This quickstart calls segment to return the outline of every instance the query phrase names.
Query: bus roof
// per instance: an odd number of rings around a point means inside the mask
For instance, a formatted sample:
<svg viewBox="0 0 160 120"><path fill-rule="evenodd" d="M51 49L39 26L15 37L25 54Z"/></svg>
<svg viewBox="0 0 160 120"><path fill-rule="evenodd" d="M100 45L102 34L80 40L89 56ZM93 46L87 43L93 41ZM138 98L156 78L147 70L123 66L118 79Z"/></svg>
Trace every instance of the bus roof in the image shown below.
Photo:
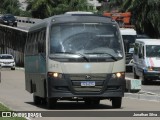
<svg viewBox="0 0 160 120"><path fill-rule="evenodd" d="M136 29L135 31L133 28L132 28L120 28L121 35L137 35Z"/></svg>
<svg viewBox="0 0 160 120"><path fill-rule="evenodd" d="M47 25L62 23L107 23L118 24L110 18L108 17L102 16L91 14L63 14L61 15L57 15L44 19L38 23L34 25L31 27L30 27L29 31L33 31L37 29L43 28L49 26Z"/></svg>
<svg viewBox="0 0 160 120"><path fill-rule="evenodd" d="M71 11L69 12L64 13L66 14L93 14L93 12L81 11Z"/></svg>
<svg viewBox="0 0 160 120"><path fill-rule="evenodd" d="M136 39L136 42L140 42L145 44L146 45L160 45L160 39Z"/></svg>

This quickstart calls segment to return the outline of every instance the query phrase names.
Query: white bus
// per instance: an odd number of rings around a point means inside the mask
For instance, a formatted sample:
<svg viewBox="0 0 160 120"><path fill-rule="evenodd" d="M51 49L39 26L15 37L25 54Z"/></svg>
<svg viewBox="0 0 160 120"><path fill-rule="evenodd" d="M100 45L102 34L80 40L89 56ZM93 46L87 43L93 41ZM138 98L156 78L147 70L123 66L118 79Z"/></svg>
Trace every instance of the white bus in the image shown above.
<svg viewBox="0 0 160 120"><path fill-rule="evenodd" d="M35 25L29 29L28 36L25 47L25 82L26 90L33 94L34 103L37 104L46 103L49 108L53 108L56 104L56 102L62 99L65 100L83 100L87 104L99 104L101 99L108 99L112 101L112 106L115 108L120 108L124 94L125 84L125 55L123 42L120 33L117 23L109 18L101 16L89 15L79 15L66 14L55 16L45 19L41 22Z"/></svg>
<svg viewBox="0 0 160 120"><path fill-rule="evenodd" d="M126 58L126 71L131 72L132 70L133 63L133 59L134 45L135 41L137 37L137 33L135 29L131 28L120 28L120 31L124 42Z"/></svg>

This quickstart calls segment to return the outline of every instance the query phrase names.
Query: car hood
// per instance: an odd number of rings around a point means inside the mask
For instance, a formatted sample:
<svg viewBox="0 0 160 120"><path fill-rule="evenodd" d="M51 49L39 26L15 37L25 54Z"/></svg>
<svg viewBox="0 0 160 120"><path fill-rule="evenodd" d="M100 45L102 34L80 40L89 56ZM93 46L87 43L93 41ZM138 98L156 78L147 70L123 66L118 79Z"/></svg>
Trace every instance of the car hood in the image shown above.
<svg viewBox="0 0 160 120"><path fill-rule="evenodd" d="M0 62L14 62L14 60L12 59L0 59Z"/></svg>

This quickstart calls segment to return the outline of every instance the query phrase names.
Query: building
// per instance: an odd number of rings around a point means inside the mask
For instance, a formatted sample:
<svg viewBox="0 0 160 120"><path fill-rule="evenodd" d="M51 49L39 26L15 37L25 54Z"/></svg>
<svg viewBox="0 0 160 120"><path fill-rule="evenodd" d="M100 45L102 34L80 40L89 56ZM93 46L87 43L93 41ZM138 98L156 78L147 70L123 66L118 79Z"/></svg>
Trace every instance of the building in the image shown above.
<svg viewBox="0 0 160 120"><path fill-rule="evenodd" d="M87 2L93 6L96 11L96 8L100 6L101 6L101 2L100 4L98 0L87 0Z"/></svg>
<svg viewBox="0 0 160 120"><path fill-rule="evenodd" d="M21 8L24 12L26 10L27 4L26 0L19 0L20 4L20 10Z"/></svg>

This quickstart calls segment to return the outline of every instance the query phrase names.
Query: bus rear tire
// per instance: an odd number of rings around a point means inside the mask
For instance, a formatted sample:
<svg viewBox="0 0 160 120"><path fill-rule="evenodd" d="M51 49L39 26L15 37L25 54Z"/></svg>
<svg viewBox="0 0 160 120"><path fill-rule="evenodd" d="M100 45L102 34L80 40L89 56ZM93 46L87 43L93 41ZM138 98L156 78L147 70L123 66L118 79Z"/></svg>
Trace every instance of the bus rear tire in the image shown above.
<svg viewBox="0 0 160 120"><path fill-rule="evenodd" d="M33 100L35 105L40 105L41 103L41 98L39 96L33 95Z"/></svg>
<svg viewBox="0 0 160 120"><path fill-rule="evenodd" d="M112 101L112 107L115 108L121 108L122 98L123 97L115 97L111 99Z"/></svg>
<svg viewBox="0 0 160 120"><path fill-rule="evenodd" d="M47 98L47 108L50 109L54 108L57 102L57 99L53 98Z"/></svg>

